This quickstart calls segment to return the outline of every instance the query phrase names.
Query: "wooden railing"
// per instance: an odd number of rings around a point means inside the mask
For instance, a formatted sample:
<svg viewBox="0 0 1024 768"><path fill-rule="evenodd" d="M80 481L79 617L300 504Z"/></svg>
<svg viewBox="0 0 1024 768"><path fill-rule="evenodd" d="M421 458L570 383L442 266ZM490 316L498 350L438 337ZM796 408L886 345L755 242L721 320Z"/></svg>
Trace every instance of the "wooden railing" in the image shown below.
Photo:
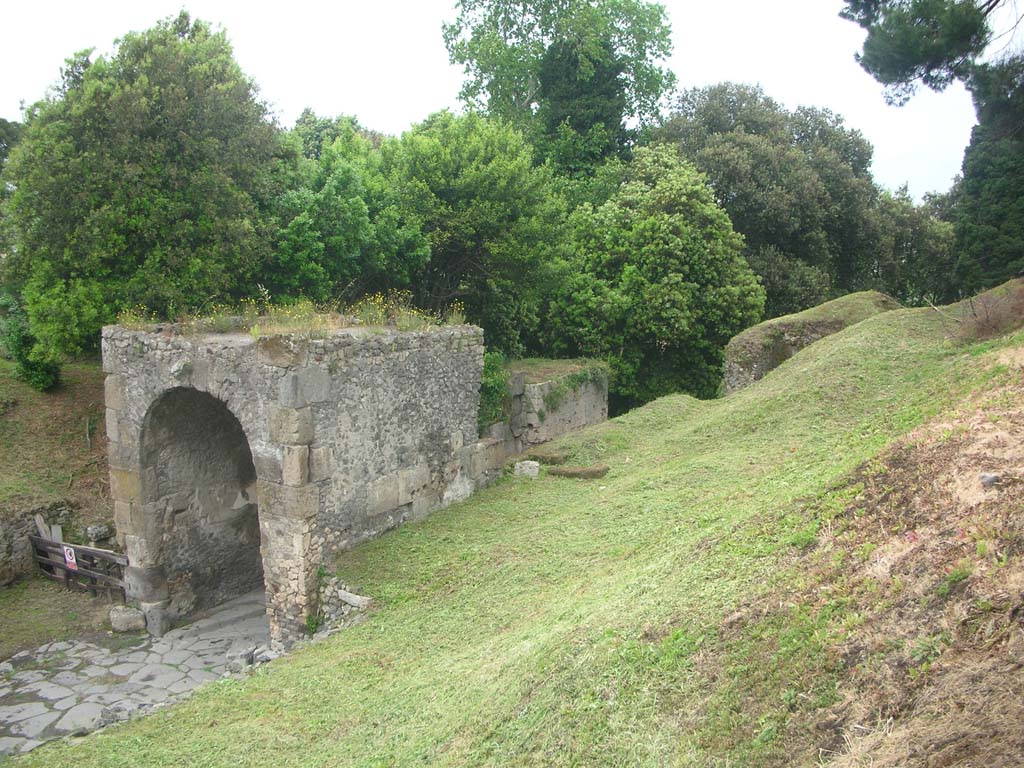
<svg viewBox="0 0 1024 768"><path fill-rule="evenodd" d="M29 535L34 551L34 558L45 575L64 584L68 589L75 588L89 591L95 596L104 591L112 601L116 594L125 603L124 569L129 564L126 555L107 550L73 544L36 535Z"/></svg>

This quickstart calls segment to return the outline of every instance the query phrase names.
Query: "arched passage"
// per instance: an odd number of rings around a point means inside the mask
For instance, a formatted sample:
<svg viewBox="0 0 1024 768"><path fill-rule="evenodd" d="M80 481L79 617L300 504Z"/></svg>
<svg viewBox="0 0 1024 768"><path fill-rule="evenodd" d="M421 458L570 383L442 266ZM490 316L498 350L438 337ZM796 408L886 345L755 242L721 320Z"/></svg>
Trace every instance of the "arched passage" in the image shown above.
<svg viewBox="0 0 1024 768"><path fill-rule="evenodd" d="M179 618L262 586L263 578L255 469L249 444L241 424L222 401L204 392L189 388L175 388L164 393L152 404L143 423L140 442L142 519L150 563L166 581L167 614Z"/></svg>

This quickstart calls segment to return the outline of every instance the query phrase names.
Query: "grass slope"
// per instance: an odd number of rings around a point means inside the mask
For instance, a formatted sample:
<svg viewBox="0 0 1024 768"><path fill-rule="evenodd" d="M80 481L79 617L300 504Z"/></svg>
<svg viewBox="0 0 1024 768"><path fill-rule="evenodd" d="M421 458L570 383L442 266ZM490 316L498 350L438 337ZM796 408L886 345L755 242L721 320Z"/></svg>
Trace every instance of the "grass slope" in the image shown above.
<svg viewBox="0 0 1024 768"><path fill-rule="evenodd" d="M794 352L787 343L779 344L784 335L801 347L815 340L829 335L880 313L897 309L902 306L894 299L875 290L851 293L800 312L769 319L745 330L731 339L725 350L726 359L729 363L746 368L756 362L767 363L765 371L775 367Z"/></svg>
<svg viewBox="0 0 1024 768"><path fill-rule="evenodd" d="M842 608L765 612L736 631L731 616L748 614L760 599L800 594L808 582L792 562L818 536L823 504L846 503L836 488L859 466L932 416L979 389L1000 385L1015 374L995 360L1000 341L966 347L949 341L940 316L931 310L899 310L872 317L800 352L763 380L723 400L701 402L685 396L670 396L561 443L576 464L602 460L613 468L601 481L508 479L462 503L349 552L338 563L344 582L376 598L380 607L364 623L264 668L246 680L209 685L186 704L72 743L46 746L20 760L19 765L133 766L664 765L714 766L816 764L814 744L793 737L793 725L835 705L840 672L829 658L829 627L845 619Z"/></svg>
<svg viewBox="0 0 1024 768"><path fill-rule="evenodd" d="M103 373L98 363L74 363L62 367L62 383L56 391L48 393L37 392L15 377L15 364L0 358L0 521L13 510L69 499L81 508L83 521L109 518L104 411Z"/></svg>

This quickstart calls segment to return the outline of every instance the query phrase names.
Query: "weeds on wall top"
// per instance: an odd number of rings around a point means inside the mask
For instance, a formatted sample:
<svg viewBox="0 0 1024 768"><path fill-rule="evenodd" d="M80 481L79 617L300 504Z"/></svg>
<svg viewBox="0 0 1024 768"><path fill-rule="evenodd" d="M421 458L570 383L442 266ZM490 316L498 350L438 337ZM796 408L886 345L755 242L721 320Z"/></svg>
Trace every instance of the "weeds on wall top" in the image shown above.
<svg viewBox="0 0 1024 768"><path fill-rule="evenodd" d="M458 302L453 303L444 314L436 314L413 307L410 292L402 291L369 295L352 304L343 305L338 302L319 304L307 299L276 303L263 286L258 286L259 296L243 299L237 305L215 304L207 306L192 314L179 317L175 324L185 333L214 333L245 332L255 337L279 335L300 335L309 338L322 337L337 329L349 327L394 328L400 331L423 331L442 326L464 325L466 321L464 307ZM136 307L118 314L118 323L130 329L143 330L158 322L158 318L143 307Z"/></svg>

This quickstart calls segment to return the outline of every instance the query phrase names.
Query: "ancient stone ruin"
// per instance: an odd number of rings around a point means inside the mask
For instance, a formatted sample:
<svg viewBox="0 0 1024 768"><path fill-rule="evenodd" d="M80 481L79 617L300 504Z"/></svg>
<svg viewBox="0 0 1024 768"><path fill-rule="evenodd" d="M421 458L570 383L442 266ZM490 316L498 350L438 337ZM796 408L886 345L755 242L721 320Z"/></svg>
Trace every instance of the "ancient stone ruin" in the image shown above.
<svg viewBox="0 0 1024 768"><path fill-rule="evenodd" d="M528 398L525 383L510 393L511 419L479 441L477 419L483 348L482 330L467 325L417 332L356 328L335 330L318 339L286 334L256 338L247 333L187 333L175 326L154 326L139 331L111 325L102 331L111 485L118 539L128 555L127 592L145 613L149 630L157 635L182 618L264 584L272 642L281 648L302 634L317 607L318 571L331 555L397 525L463 498L499 474L510 455L543 438L607 418L606 389L592 382L538 419L537 392Z"/></svg>

